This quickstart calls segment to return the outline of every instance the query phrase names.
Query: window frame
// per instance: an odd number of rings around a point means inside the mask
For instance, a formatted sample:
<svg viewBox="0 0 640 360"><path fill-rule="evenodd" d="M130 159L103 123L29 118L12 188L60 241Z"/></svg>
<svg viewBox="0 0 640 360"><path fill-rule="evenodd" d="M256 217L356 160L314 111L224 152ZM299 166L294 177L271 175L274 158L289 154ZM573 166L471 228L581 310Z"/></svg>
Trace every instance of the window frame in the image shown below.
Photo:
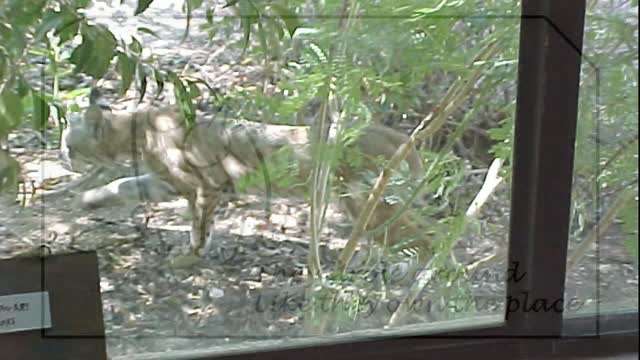
<svg viewBox="0 0 640 360"><path fill-rule="evenodd" d="M518 263L519 272L525 274L521 281L507 280L507 299L521 298L525 292L530 299L564 299L574 156L586 0L522 0L517 95L513 158L513 173L509 241L509 264ZM582 315L564 318L562 312L528 312L521 309L509 314L501 325L451 331L432 335L387 337L247 353L215 355L200 351L172 358L179 359L281 359L285 358L324 359L387 359L398 356L404 359L421 359L427 356L442 356L446 358L489 356L500 359L529 358L558 358L611 355L638 351L638 311L609 314ZM580 337L563 335L563 329L586 334ZM596 332L589 332L595 322Z"/></svg>

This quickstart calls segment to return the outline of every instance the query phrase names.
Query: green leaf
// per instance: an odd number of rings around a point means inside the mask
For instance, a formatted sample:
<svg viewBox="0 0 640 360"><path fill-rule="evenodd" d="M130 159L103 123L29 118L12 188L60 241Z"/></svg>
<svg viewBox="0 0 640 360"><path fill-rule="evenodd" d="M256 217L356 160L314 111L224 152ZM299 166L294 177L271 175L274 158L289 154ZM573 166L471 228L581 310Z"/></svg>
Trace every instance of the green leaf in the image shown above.
<svg viewBox="0 0 640 360"><path fill-rule="evenodd" d="M13 33L12 27L8 24L1 22L0 23L0 38L3 42L4 43L8 43L12 37Z"/></svg>
<svg viewBox="0 0 640 360"><path fill-rule="evenodd" d="M6 88L1 95L0 93L0 116L3 116L9 128L14 128L19 125L22 121L23 110L22 101L21 97L15 92L12 89Z"/></svg>
<svg viewBox="0 0 640 360"><path fill-rule="evenodd" d="M102 78L108 69L113 58L117 44L117 42L113 34L103 26L99 25L83 25L81 32L83 40L81 44L74 49L69 60L76 66L75 72L83 72L97 79Z"/></svg>
<svg viewBox="0 0 640 360"><path fill-rule="evenodd" d="M26 27L15 24L6 24L0 23L0 37L2 40L2 44L10 55L14 57L19 57L23 52L26 45L25 38L28 29Z"/></svg>
<svg viewBox="0 0 640 360"><path fill-rule="evenodd" d="M134 16L136 16L140 14L146 10L150 5L153 1L154 0L138 0L137 6L134 12Z"/></svg>
<svg viewBox="0 0 640 360"><path fill-rule="evenodd" d="M175 73L169 71L168 77L172 82L174 86L174 95L181 111L185 119L185 123L188 127L192 127L195 123L195 110L193 106L192 99L183 82Z"/></svg>
<svg viewBox="0 0 640 360"><path fill-rule="evenodd" d="M121 85L120 90L121 94L125 94L130 87L131 83L132 83L136 68L136 61L127 55L122 53L121 52L118 56L117 70L121 77Z"/></svg>
<svg viewBox="0 0 640 360"><path fill-rule="evenodd" d="M153 68L153 76L154 80L156 83L156 97L161 95L164 89L164 80L159 70L155 68Z"/></svg>
<svg viewBox="0 0 640 360"><path fill-rule="evenodd" d="M197 87L196 82L192 81L188 81L189 91L190 97L192 98L196 98L200 96L201 96L201 92L199 88Z"/></svg>
<svg viewBox="0 0 640 360"><path fill-rule="evenodd" d="M91 4L91 0L76 0L72 2L72 4L74 9L86 8L87 7Z"/></svg>
<svg viewBox="0 0 640 360"><path fill-rule="evenodd" d="M302 26L297 15L289 9L279 4L271 4L271 6L276 12L285 24L291 38L295 34L296 29Z"/></svg>
<svg viewBox="0 0 640 360"><path fill-rule="evenodd" d="M8 7L7 14L11 14L11 17L15 24L30 26L40 19L42 15L42 12L46 6L47 0L31 0L29 1L21 0L9 1L9 4L4 5Z"/></svg>
<svg viewBox="0 0 640 360"><path fill-rule="evenodd" d="M267 56L269 49L267 41L267 36L266 31L263 26L261 22L257 22L258 27L258 31L257 33L260 44L262 48L263 53Z"/></svg>
<svg viewBox="0 0 640 360"><path fill-rule="evenodd" d="M441 10L445 4L446 4L447 0L442 0L439 4L432 8L423 8L415 11L416 14L421 15L425 15L432 14Z"/></svg>
<svg viewBox="0 0 640 360"><path fill-rule="evenodd" d="M66 110L64 106L58 103L54 103L53 106L55 107L57 115L58 124L63 124L61 123L66 122Z"/></svg>
<svg viewBox="0 0 640 360"><path fill-rule="evenodd" d="M280 22L278 22L276 18L267 18L263 20L267 23L265 24L268 31L269 41L271 45L270 52L271 56L278 56L281 52L281 41L287 32Z"/></svg>
<svg viewBox="0 0 640 360"><path fill-rule="evenodd" d="M23 98L29 94L31 90L31 89L28 83L22 75L19 75L17 82L16 92L17 92L18 97Z"/></svg>
<svg viewBox="0 0 640 360"><path fill-rule="evenodd" d="M62 44L72 39L78 33L80 18L74 13L64 6L62 9L58 11L51 9L47 10L44 15L41 24L38 29L35 36L36 40L37 41L43 37L48 31L55 30L54 35L59 36Z"/></svg>
<svg viewBox="0 0 640 360"><path fill-rule="evenodd" d="M9 120L0 112L0 136L4 137L5 136L7 135L12 128L12 127Z"/></svg>
<svg viewBox="0 0 640 360"><path fill-rule="evenodd" d="M69 59L72 64L76 65L75 70L77 72L82 72L86 65L84 65L88 62L91 55L92 47L88 41L83 39L83 42L79 45L73 50Z"/></svg>
<svg viewBox="0 0 640 360"><path fill-rule="evenodd" d="M138 27L137 31L151 35L157 38L160 38L158 34L152 30L146 27Z"/></svg>
<svg viewBox="0 0 640 360"><path fill-rule="evenodd" d="M42 21L36 32L35 38L37 42L49 31L54 29L64 22L64 17L62 13L53 9L48 9L45 13L42 19Z"/></svg>
<svg viewBox="0 0 640 360"><path fill-rule="evenodd" d="M202 0L185 0L186 10L186 25L185 32L183 36L182 41L184 41L188 36L190 29L190 24L193 10L200 7L202 4Z"/></svg>
<svg viewBox="0 0 640 360"><path fill-rule="evenodd" d="M15 196L18 189L18 183L19 165L18 161L13 158L7 150L0 149L0 193L6 192ZM2 132L2 120L0 116L0 135Z"/></svg>
<svg viewBox="0 0 640 360"><path fill-rule="evenodd" d="M79 97L87 96L91 90L89 86L84 88L79 88L71 90L61 92L60 97L64 100L73 100Z"/></svg>
<svg viewBox="0 0 640 360"><path fill-rule="evenodd" d="M250 36L251 32L251 26L253 23L255 18L257 17L255 11L249 7L249 0L243 0L238 2L240 10L241 21L241 25L243 29L243 47L242 54L244 54L249 45Z"/></svg>
<svg viewBox="0 0 640 360"><path fill-rule="evenodd" d="M143 102L142 101L146 93L147 85L148 85L147 78L147 74L143 64L139 62L137 65L137 75L139 91L140 91L139 102Z"/></svg>
<svg viewBox="0 0 640 360"><path fill-rule="evenodd" d="M39 94L37 90L31 90L33 105L33 125L34 129L38 130L45 129L47 124L50 112L49 106L45 99Z"/></svg>
<svg viewBox="0 0 640 360"><path fill-rule="evenodd" d="M5 74L7 74L8 60L7 61L8 55L4 47L0 46L0 83L2 82L5 77Z"/></svg>
<svg viewBox="0 0 640 360"><path fill-rule="evenodd" d="M315 56L317 61L323 63L327 63L328 61L328 57L326 53L315 43L310 43L309 45L309 49L310 49L312 54Z"/></svg>
<svg viewBox="0 0 640 360"><path fill-rule="evenodd" d="M142 51L142 45L138 39L134 36L132 36L132 42L129 46L129 48L133 54L137 55L141 55Z"/></svg>
<svg viewBox="0 0 640 360"><path fill-rule="evenodd" d="M213 9L214 8L210 7L206 9L205 16L208 24L211 26L213 25Z"/></svg>

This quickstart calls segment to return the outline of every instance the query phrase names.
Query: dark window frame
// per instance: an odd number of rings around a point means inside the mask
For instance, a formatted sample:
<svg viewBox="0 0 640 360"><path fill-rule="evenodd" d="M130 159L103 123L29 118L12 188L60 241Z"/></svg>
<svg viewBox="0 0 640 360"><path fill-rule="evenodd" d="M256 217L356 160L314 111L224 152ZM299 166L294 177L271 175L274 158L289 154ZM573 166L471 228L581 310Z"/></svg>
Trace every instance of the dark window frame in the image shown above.
<svg viewBox="0 0 640 360"><path fill-rule="evenodd" d="M508 280L506 298L523 300L524 293L530 299L558 300L564 297L575 139L578 107L579 83L585 14L585 0L522 0L522 6L514 151L509 256L509 264L518 264L519 273L526 275L519 281ZM494 359L535 358L562 358L588 356L605 356L638 351L638 312L587 315L564 318L562 312L527 312L520 307L517 311L511 312L502 325L452 331L435 335L387 337L349 342L241 354L180 356L181 359L328 359L389 359L395 357L405 359L490 357ZM564 330L585 335L578 337L562 336Z"/></svg>

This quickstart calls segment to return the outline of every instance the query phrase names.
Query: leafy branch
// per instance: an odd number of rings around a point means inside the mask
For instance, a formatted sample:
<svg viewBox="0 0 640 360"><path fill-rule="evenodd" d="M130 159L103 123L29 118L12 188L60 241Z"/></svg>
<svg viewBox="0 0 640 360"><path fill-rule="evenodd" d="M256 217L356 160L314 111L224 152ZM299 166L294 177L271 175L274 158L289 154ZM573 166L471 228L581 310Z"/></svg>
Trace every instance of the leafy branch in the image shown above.
<svg viewBox="0 0 640 360"><path fill-rule="evenodd" d="M341 254L336 267L336 274L344 273L353 255L358 241L362 237L374 211L382 196L392 173L407 156L412 148L419 142L435 134L445 123L454 110L460 106L482 75L484 66L475 66L468 76L455 82L449 89L437 107L413 130L408 141L399 147L378 177L364 207L354 225L350 237ZM485 63L497 53L498 40L490 40L478 53L470 63L470 68L479 62Z"/></svg>

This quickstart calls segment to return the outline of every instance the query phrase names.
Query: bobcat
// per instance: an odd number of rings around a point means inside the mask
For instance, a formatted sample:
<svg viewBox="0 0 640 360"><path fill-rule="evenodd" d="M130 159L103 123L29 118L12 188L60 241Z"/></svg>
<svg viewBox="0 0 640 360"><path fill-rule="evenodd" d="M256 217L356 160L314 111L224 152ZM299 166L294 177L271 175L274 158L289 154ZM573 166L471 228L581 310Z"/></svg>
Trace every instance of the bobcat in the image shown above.
<svg viewBox="0 0 640 360"><path fill-rule="evenodd" d="M84 192L82 199L84 206L99 206L134 197L141 188L146 192L148 200L159 201L176 196L187 198L192 218L190 237L191 249L194 255L200 256L205 245L211 242L214 209L221 203L222 194L226 187L235 185L243 176L255 174L272 160L282 155L287 163L291 165L289 173L297 180L294 184L281 185L277 178L263 186L277 193L301 195L308 189L313 163L311 155L310 126L267 125L250 121L213 118L201 118L189 128L177 107L152 107L132 112L115 112L97 102L99 94L94 88L89 106L80 118L71 120L63 132L59 157L70 169L83 171L87 162L102 164L124 157L135 157L139 153L148 172L140 176L119 179L107 185ZM336 169L339 190L348 194L340 197L340 203L351 218L357 217L366 199L366 193L360 194L356 191L363 182L362 170L380 172L379 157L389 160L398 147L408 139L407 135L385 126L367 125L351 146L360 157L358 162L340 160ZM414 214L407 210L382 233L375 235L374 240L388 244L395 244L408 235L415 235L418 231ZM381 201L368 224L368 229L377 228L394 215L401 205ZM422 162L416 150L412 149L406 161L412 176L417 177L423 174ZM421 247L429 247L425 240L420 240Z"/></svg>

